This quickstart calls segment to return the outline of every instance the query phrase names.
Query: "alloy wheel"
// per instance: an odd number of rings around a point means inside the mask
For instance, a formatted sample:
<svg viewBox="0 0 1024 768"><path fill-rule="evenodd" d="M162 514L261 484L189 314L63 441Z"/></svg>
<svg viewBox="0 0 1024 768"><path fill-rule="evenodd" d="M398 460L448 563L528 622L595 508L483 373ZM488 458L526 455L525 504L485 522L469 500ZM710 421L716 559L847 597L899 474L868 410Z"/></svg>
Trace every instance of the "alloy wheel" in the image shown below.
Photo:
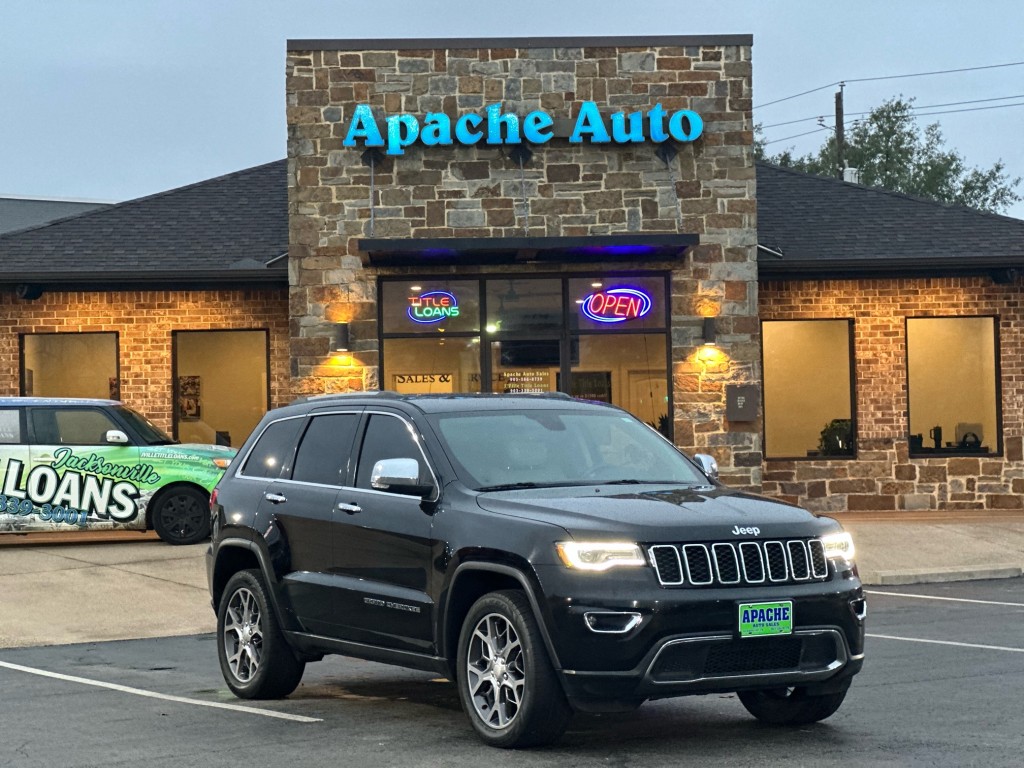
<svg viewBox="0 0 1024 768"><path fill-rule="evenodd" d="M474 629L470 640L466 662L467 681L470 697L476 712L482 722L494 729L504 729L513 722L520 710L525 692L525 664L521 642L512 624L506 617L493 612L482 618Z"/></svg>
<svg viewBox="0 0 1024 768"><path fill-rule="evenodd" d="M232 596L227 607L222 637L228 666L232 675L241 683L249 682L259 669L262 658L264 642L261 611L255 596L248 588L238 588Z"/></svg>

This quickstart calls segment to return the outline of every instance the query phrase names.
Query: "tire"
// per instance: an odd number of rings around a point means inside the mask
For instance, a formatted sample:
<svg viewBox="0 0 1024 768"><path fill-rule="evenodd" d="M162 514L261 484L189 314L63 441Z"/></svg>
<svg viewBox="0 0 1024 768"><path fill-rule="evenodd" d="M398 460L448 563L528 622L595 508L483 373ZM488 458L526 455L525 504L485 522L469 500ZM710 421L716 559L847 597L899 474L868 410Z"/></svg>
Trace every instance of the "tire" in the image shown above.
<svg viewBox="0 0 1024 768"><path fill-rule="evenodd" d="M516 591L499 591L482 596L471 608L463 624L459 640L457 666L457 685L462 705L474 729L486 744L502 748L537 746L555 742L564 732L571 716L571 710L550 661L528 600L523 593Z"/></svg>
<svg viewBox="0 0 1024 768"><path fill-rule="evenodd" d="M743 691L738 693L739 699L748 712L761 721L772 725L789 726L805 725L823 720L834 714L844 701L847 691L817 695L809 695L804 687L775 689L764 691Z"/></svg>
<svg viewBox="0 0 1024 768"><path fill-rule="evenodd" d="M162 495L153 511L151 519L153 528L164 542L174 545L186 545L198 543L210 536L210 513L208 497L200 491L186 486L171 489Z"/></svg>
<svg viewBox="0 0 1024 768"><path fill-rule="evenodd" d="M269 699L285 697L296 689L304 672L305 663L297 659L283 637L270 605L262 578L257 570L244 570L235 573L227 583L217 611L217 631L218 655L222 674L228 686L237 697L248 699Z"/></svg>

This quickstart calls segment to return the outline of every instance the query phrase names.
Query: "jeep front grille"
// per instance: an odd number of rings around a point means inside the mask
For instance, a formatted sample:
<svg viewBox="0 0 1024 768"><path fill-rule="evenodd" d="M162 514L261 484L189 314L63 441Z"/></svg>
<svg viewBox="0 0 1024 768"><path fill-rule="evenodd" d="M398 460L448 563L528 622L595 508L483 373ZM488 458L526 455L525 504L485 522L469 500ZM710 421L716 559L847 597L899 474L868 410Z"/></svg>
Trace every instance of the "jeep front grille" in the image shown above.
<svg viewBox="0 0 1024 768"><path fill-rule="evenodd" d="M648 547L649 556L662 586L723 586L794 583L810 581L822 581L828 578L828 566L822 542L818 539L793 539L787 540L702 543L692 544L659 544Z"/></svg>

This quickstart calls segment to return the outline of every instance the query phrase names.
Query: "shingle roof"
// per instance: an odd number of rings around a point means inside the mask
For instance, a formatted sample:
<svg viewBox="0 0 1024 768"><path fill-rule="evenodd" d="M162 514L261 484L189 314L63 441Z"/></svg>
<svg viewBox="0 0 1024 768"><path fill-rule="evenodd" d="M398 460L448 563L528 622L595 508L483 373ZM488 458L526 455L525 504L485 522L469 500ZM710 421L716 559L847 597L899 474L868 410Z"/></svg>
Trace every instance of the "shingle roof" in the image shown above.
<svg viewBox="0 0 1024 768"><path fill-rule="evenodd" d="M1017 219L807 174L761 162L757 164L758 229L759 273L763 278L791 274L833 274L913 272L943 273L1024 267L1024 221ZM781 259L764 248L781 253Z"/></svg>
<svg viewBox="0 0 1024 768"><path fill-rule="evenodd" d="M287 259L277 259L288 249L288 227L286 161L280 160L205 181L0 236L0 283L83 284L142 283L181 284L210 282L266 282L287 284Z"/></svg>
<svg viewBox="0 0 1024 768"><path fill-rule="evenodd" d="M191 185L0 236L0 283L81 284L158 284L267 282L285 284L288 238L286 161L280 160ZM757 166L759 270L761 276L920 273L940 273L1024 268L1024 221L816 176L759 162Z"/></svg>
<svg viewBox="0 0 1024 768"><path fill-rule="evenodd" d="M43 224L83 213L90 210L110 207L111 203L68 200L0 196L0 234L38 226Z"/></svg>

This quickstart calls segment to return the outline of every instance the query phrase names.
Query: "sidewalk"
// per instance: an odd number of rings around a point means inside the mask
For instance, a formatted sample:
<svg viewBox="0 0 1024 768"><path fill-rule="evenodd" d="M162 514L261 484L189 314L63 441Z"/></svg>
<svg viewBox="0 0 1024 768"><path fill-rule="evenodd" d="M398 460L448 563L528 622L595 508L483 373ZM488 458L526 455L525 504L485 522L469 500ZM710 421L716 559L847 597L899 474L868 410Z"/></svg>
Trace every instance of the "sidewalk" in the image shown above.
<svg viewBox="0 0 1024 768"><path fill-rule="evenodd" d="M0 535L0 648L209 633L215 631L215 618L209 602L205 571L206 543L181 547L165 545L154 534L124 533ZM994 512L968 513L847 513L837 516L854 536L858 566L863 581L869 585L890 585L1021 576L1024 571L1024 512Z"/></svg>
<svg viewBox="0 0 1024 768"><path fill-rule="evenodd" d="M1024 574L1024 511L979 511L964 513L847 513L835 516L853 536L861 580L868 585L891 585L1015 577Z"/></svg>

